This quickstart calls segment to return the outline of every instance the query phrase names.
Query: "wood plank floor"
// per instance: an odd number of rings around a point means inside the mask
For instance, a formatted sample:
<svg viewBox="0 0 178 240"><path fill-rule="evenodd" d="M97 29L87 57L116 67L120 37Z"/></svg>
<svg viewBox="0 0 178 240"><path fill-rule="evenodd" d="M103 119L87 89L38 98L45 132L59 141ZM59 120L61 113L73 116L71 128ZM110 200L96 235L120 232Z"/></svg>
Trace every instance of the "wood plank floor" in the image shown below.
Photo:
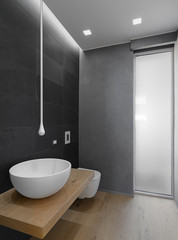
<svg viewBox="0 0 178 240"><path fill-rule="evenodd" d="M178 210L173 200L140 195L136 195L132 198L115 194L102 192L98 192L94 198L81 200L77 199L64 215L47 235L43 240L178 240ZM33 237L29 240L36 240L38 239Z"/></svg>

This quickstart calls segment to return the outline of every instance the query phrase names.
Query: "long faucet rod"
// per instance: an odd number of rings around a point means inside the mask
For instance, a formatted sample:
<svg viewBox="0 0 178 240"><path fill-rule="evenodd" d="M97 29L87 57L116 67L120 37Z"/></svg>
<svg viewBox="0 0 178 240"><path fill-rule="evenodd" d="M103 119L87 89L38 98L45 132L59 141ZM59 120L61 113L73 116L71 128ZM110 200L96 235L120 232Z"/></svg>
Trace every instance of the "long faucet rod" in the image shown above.
<svg viewBox="0 0 178 240"><path fill-rule="evenodd" d="M43 0L41 0L40 5L40 125L38 133L40 136L44 136L45 135L45 131L43 123Z"/></svg>

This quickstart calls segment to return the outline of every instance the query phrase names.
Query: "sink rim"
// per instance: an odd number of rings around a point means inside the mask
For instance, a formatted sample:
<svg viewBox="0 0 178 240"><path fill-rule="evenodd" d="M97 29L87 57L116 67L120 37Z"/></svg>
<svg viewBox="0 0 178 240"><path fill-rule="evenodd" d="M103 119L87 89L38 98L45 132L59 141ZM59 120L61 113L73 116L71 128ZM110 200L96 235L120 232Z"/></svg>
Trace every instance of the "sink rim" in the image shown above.
<svg viewBox="0 0 178 240"><path fill-rule="evenodd" d="M71 163L68 161L63 159L55 158L41 158L37 159L34 159L21 162L14 165L9 169L9 174L15 177L21 178L32 179L48 177L51 177L67 171L70 169L71 169ZM38 161L43 162L47 160L53 160L67 163L68 165L68 167L61 171L56 172L56 173L49 174L45 174L41 176L21 176L18 174L13 173L12 171L16 170L14 169L16 168L20 165L26 165L31 163L32 162Z"/></svg>

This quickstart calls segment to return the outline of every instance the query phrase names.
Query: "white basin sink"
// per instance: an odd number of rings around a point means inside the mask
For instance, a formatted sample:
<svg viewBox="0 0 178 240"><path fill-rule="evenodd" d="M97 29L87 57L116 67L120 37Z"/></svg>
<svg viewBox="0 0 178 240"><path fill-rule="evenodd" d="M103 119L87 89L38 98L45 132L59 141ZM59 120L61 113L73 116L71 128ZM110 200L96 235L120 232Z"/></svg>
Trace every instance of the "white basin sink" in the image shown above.
<svg viewBox="0 0 178 240"><path fill-rule="evenodd" d="M52 158L46 158L42 159L38 159L26 161L21 163L17 164L10 168L9 172L11 181L14 187L18 192L27 197L36 199L40 198L44 198L52 195L61 189L67 181L69 177L71 170L71 163L65 160Z"/></svg>

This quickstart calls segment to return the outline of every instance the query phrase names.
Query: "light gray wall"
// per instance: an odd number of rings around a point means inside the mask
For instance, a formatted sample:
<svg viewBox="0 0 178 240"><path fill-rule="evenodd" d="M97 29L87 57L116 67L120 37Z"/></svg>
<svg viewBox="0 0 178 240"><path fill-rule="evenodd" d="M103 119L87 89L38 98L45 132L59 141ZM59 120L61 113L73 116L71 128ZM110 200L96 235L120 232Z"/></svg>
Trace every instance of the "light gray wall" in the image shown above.
<svg viewBox="0 0 178 240"><path fill-rule="evenodd" d="M129 194L133 194L133 56L130 50L130 43L88 51L81 53L80 68L79 117L80 124L79 136L80 140L79 155L79 166L98 170L102 173L102 176L100 188L105 190Z"/></svg>
<svg viewBox="0 0 178 240"><path fill-rule="evenodd" d="M174 146L174 157L175 161L174 166L174 185L175 187L174 192L175 196L175 200L178 206L178 40L175 45L174 51L175 60L174 58L175 66L175 100L175 121L174 128L175 126L175 130L174 141L175 139Z"/></svg>

